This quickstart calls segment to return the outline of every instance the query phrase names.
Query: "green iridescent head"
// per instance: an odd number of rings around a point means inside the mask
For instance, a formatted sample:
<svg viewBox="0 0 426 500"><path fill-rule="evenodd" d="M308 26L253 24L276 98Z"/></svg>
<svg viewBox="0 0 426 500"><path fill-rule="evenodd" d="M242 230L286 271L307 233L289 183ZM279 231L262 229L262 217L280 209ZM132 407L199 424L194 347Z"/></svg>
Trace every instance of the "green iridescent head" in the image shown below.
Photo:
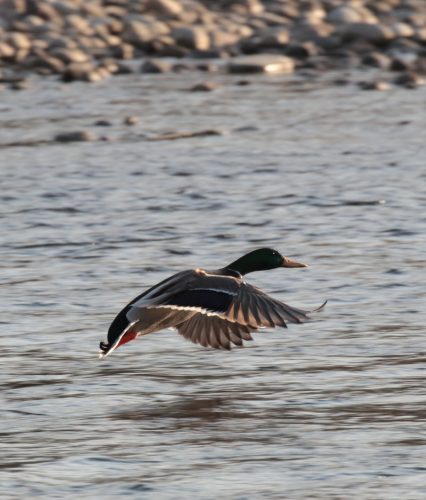
<svg viewBox="0 0 426 500"><path fill-rule="evenodd" d="M262 248L253 251L241 257L226 267L227 268L239 272L242 276L251 272L273 269L280 267L307 267L306 265L293 261L288 258L283 256L276 250L269 248Z"/></svg>

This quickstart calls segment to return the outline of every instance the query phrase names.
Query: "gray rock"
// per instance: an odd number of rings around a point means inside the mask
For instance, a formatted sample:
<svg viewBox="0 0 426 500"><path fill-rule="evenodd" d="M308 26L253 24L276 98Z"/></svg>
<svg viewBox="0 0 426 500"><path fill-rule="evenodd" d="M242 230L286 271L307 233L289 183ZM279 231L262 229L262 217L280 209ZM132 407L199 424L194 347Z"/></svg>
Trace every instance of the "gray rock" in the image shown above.
<svg viewBox="0 0 426 500"><path fill-rule="evenodd" d="M360 57L356 51L350 50L343 50L339 53L335 54L335 58L331 61L334 66L334 69L344 70L353 68L358 67L361 63Z"/></svg>
<svg viewBox="0 0 426 500"><path fill-rule="evenodd" d="M111 74L115 74L118 72L119 68L117 63L114 59L110 58L105 58L99 61L99 68L105 70L107 73L107 75Z"/></svg>
<svg viewBox="0 0 426 500"><path fill-rule="evenodd" d="M141 22L137 21L129 21L124 28L122 36L123 40L126 42L139 47L143 47L153 39L153 34L151 29L145 24Z"/></svg>
<svg viewBox="0 0 426 500"><path fill-rule="evenodd" d="M27 60L27 56L29 55L29 50L27 49L18 49L20 50L16 50L13 60L16 63L22 63Z"/></svg>
<svg viewBox="0 0 426 500"><path fill-rule="evenodd" d="M154 52L157 55L161 57L165 57L182 58L188 55L190 51L190 49L179 46L174 43L170 43L158 40L151 42L150 47L150 51Z"/></svg>
<svg viewBox="0 0 426 500"><path fill-rule="evenodd" d="M158 59L149 59L142 64L141 68L141 72L144 73L157 74L170 72L172 69L172 64L164 60Z"/></svg>
<svg viewBox="0 0 426 500"><path fill-rule="evenodd" d="M389 69L391 63L391 59L386 55L382 53L378 52L370 52L363 57L362 62L364 65L378 68L386 70Z"/></svg>
<svg viewBox="0 0 426 500"><path fill-rule="evenodd" d="M180 26L185 25L192 25L197 23L206 24L210 24L204 18L207 16L203 15L203 19L200 18L200 14L193 10L183 10L178 17L181 22ZM213 24L213 22L210 23ZM173 26L176 27L178 26Z"/></svg>
<svg viewBox="0 0 426 500"><path fill-rule="evenodd" d="M75 81L82 81L93 82L101 80L105 76L95 68L92 63L85 62L83 63L72 63L68 65L62 75L62 80L67 83Z"/></svg>
<svg viewBox="0 0 426 500"><path fill-rule="evenodd" d="M95 17L102 17L105 13L103 6L100 4L106 3L114 3L114 1L112 2L111 1L107 2L90 2L86 1L86 2L79 0L79 4L81 13L86 17L92 16Z"/></svg>
<svg viewBox="0 0 426 500"><path fill-rule="evenodd" d="M374 1L372 3L366 2L367 6L365 6L359 3L354 5L357 10L358 13L362 16L362 20L363 22L372 23L374 24L379 22L379 18L376 16L374 12L375 12L374 7L378 4L376 3L378 2ZM388 1L390 0L386 0L384 1Z"/></svg>
<svg viewBox="0 0 426 500"><path fill-rule="evenodd" d="M5 42L0 42L0 59L8 60L14 58L16 51L13 46Z"/></svg>
<svg viewBox="0 0 426 500"><path fill-rule="evenodd" d="M348 5L343 5L345 6L340 6L330 11L326 18L326 21L333 24L343 24L356 22L360 22L363 20L361 14L354 8Z"/></svg>
<svg viewBox="0 0 426 500"><path fill-rule="evenodd" d="M217 48L213 48L206 51L197 51L195 50L190 52L190 56L195 59L222 59L227 57L227 53L225 50Z"/></svg>
<svg viewBox="0 0 426 500"><path fill-rule="evenodd" d="M129 2L111 1L103 1L103 11L106 16L120 19L125 17L130 9L126 8L126 4Z"/></svg>
<svg viewBox="0 0 426 500"><path fill-rule="evenodd" d="M25 25L23 27L27 33L36 34L45 33L50 30L50 26L46 23L44 19L38 16L30 15L31 16L26 16L25 21Z"/></svg>
<svg viewBox="0 0 426 500"><path fill-rule="evenodd" d="M110 52L111 56L116 58L118 59L122 59L127 60L134 59L135 55L135 50L133 46L127 43L121 43L121 44L110 48Z"/></svg>
<svg viewBox="0 0 426 500"><path fill-rule="evenodd" d="M57 10L51 3L41 2L32 2L33 6L35 10L34 14L47 21L60 24L59 23L61 20L60 14Z"/></svg>
<svg viewBox="0 0 426 500"><path fill-rule="evenodd" d="M71 14L75 14L78 15L80 10L79 7L78 2L55 0L52 3L57 12L60 16L66 16ZM43 3L41 2L33 2L36 3Z"/></svg>
<svg viewBox="0 0 426 500"><path fill-rule="evenodd" d="M117 71L114 73L117 75L122 75L131 74L134 72L132 68L132 67L127 64L119 62L117 64Z"/></svg>
<svg viewBox="0 0 426 500"><path fill-rule="evenodd" d="M44 51L48 50L48 44L45 40L35 39L34 39L32 43L31 52L36 54L37 50L44 50Z"/></svg>
<svg viewBox="0 0 426 500"><path fill-rule="evenodd" d="M173 0L149 0L148 4L148 8L154 9L156 13L160 13L167 16L174 17L178 16L183 12L183 7L180 2Z"/></svg>
<svg viewBox="0 0 426 500"><path fill-rule="evenodd" d="M17 50L29 50L31 47L31 41L29 37L23 33L16 32L12 32L8 34L7 38L7 42L11 45Z"/></svg>
<svg viewBox="0 0 426 500"><path fill-rule="evenodd" d="M294 25L291 30L291 39L293 43L298 42L305 42L307 41L315 43L320 44L322 39L329 36L333 33L333 29L330 25L326 24L310 24L305 23Z"/></svg>
<svg viewBox="0 0 426 500"><path fill-rule="evenodd" d="M210 32L210 38L211 46L217 48L221 48L226 47L237 44L240 41L241 37L238 33L233 33L219 29L215 29Z"/></svg>
<svg viewBox="0 0 426 500"><path fill-rule="evenodd" d="M261 51L261 47L259 46L260 38L256 36L252 36L247 38L243 38L240 42L239 46L240 50L243 54L254 54Z"/></svg>
<svg viewBox="0 0 426 500"><path fill-rule="evenodd" d="M332 83L337 86L346 86L350 84L351 83L349 79L342 77L340 78L338 78L334 79Z"/></svg>
<svg viewBox="0 0 426 500"><path fill-rule="evenodd" d="M272 54L263 54L261 55L252 55L237 57L231 60L228 65L228 71L231 73L279 73L286 74L294 72L294 62L291 58Z"/></svg>
<svg viewBox="0 0 426 500"><path fill-rule="evenodd" d="M236 13L246 15L255 15L262 14L264 10L264 6L262 4L259 0L235 0L229 2L231 10Z"/></svg>
<svg viewBox="0 0 426 500"><path fill-rule="evenodd" d="M409 38L414 36L415 32L414 28L407 23L401 22L399 22L394 24L391 28L394 33L396 37L404 37Z"/></svg>
<svg viewBox="0 0 426 500"><path fill-rule="evenodd" d="M71 30L77 33L88 36L92 36L94 31L92 27L87 19L79 15L71 14L65 17L66 27Z"/></svg>
<svg viewBox="0 0 426 500"><path fill-rule="evenodd" d="M425 44L426 42L426 26L422 27L417 27L415 30L415 38L417 42Z"/></svg>
<svg viewBox="0 0 426 500"><path fill-rule="evenodd" d="M262 3L258 0L246 0L243 2L247 8L248 12L253 15L254 14L255 15L262 14L264 10L264 7Z"/></svg>
<svg viewBox="0 0 426 500"><path fill-rule="evenodd" d="M410 57L409 55L410 53L413 55L418 53L420 48L418 43L414 40L407 38L398 38L394 40L389 44L389 49L392 55L398 55L403 53Z"/></svg>
<svg viewBox="0 0 426 500"><path fill-rule="evenodd" d="M313 4L310 8L303 12L300 18L301 22L313 25L321 24L324 20L326 16L326 12L325 11L320 4Z"/></svg>
<svg viewBox="0 0 426 500"><path fill-rule="evenodd" d="M25 90L29 88L30 86L29 82L27 79L24 79L17 81L10 84L9 88L16 91Z"/></svg>
<svg viewBox="0 0 426 500"><path fill-rule="evenodd" d="M197 50L206 50L210 49L210 38L206 30L201 26L191 26L189 27L176 28L172 30L172 36L176 42L181 45L190 49Z"/></svg>
<svg viewBox="0 0 426 500"><path fill-rule="evenodd" d="M66 49L59 48L51 51L51 55L56 58L67 64L73 63L77 63L79 64L87 62L89 60L89 56L81 50L77 49Z"/></svg>
<svg viewBox="0 0 426 500"><path fill-rule="evenodd" d="M351 23L344 25L340 28L340 34L346 38L359 38L375 44L383 44L395 38L395 35L391 29L386 26L379 24L374 24L362 22L358 22L354 23Z"/></svg>
<svg viewBox="0 0 426 500"><path fill-rule="evenodd" d="M232 25L232 33L235 33L241 37L248 37L253 35L255 30L251 27L247 25ZM228 30L230 29L228 26ZM263 26L262 29L264 28Z"/></svg>
<svg viewBox="0 0 426 500"><path fill-rule="evenodd" d="M136 125L139 121L139 119L135 116L126 116L123 121L123 125L124 124L128 126L132 126Z"/></svg>
<svg viewBox="0 0 426 500"><path fill-rule="evenodd" d="M349 5L342 5L330 11L326 18L326 21L333 24L346 24L356 22L364 22L376 24L378 21L377 17L367 8L359 4L355 4Z"/></svg>
<svg viewBox="0 0 426 500"><path fill-rule="evenodd" d="M57 58L49 55L49 54L43 51L39 51L37 54L38 59L37 64L38 67L46 68L54 73L61 74L65 71L65 66L64 62Z"/></svg>
<svg viewBox="0 0 426 500"><path fill-rule="evenodd" d="M289 32L282 28L278 28L274 27L261 31L258 35L258 46L264 48L281 48L285 46L289 43Z"/></svg>
<svg viewBox="0 0 426 500"><path fill-rule="evenodd" d="M82 130L84 131L77 131L65 132L57 134L53 139L57 142L61 142L65 143L70 142L87 142L94 141L97 139L96 135L89 131Z"/></svg>
<svg viewBox="0 0 426 500"><path fill-rule="evenodd" d="M288 20L286 17L267 11L256 15L256 19L258 19L262 21L269 27L279 27L283 29L287 28L288 26Z"/></svg>
<svg viewBox="0 0 426 500"><path fill-rule="evenodd" d="M416 89L420 85L425 85L426 81L423 77L415 73L411 72L407 72L400 75L392 81L396 85L402 86L408 89Z"/></svg>
<svg viewBox="0 0 426 500"><path fill-rule="evenodd" d="M191 71L194 71L195 68L193 64L184 62L180 62L180 63L173 64L173 70L175 73L179 73Z"/></svg>
<svg viewBox="0 0 426 500"><path fill-rule="evenodd" d="M251 29L251 34L252 34L256 32L267 28L268 24L264 21L262 20L257 17L252 17L250 18L249 18L245 21L250 29Z"/></svg>
<svg viewBox="0 0 426 500"><path fill-rule="evenodd" d="M376 80L378 81L363 82L359 82L359 87L363 90L371 90L384 91L389 90L390 86L388 82L381 80Z"/></svg>
<svg viewBox="0 0 426 500"><path fill-rule="evenodd" d="M213 82L204 82L194 85L191 89L191 91L196 92L210 92L220 87L221 86L217 83Z"/></svg>
<svg viewBox="0 0 426 500"><path fill-rule="evenodd" d="M268 10L276 14L292 20L298 18L300 14L299 9L297 3L284 2L280 1L272 3L272 5L268 6Z"/></svg>
<svg viewBox="0 0 426 500"><path fill-rule="evenodd" d="M391 60L390 66L390 70L393 71L399 72L408 71L411 67L410 63L400 58L396 57Z"/></svg>
<svg viewBox="0 0 426 500"><path fill-rule="evenodd" d="M303 60L318 54L318 50L317 45L312 42L305 42L297 44L298 43L288 45L285 50L285 54L290 57Z"/></svg>
<svg viewBox="0 0 426 500"><path fill-rule="evenodd" d="M52 52L57 49L73 49L77 48L77 43L71 39L66 36L62 36L58 33L53 33L49 32L39 37L39 38L47 43L49 51Z"/></svg>
<svg viewBox="0 0 426 500"><path fill-rule="evenodd" d="M104 66L99 66L98 68L94 70L92 78L88 80L92 82L96 81L101 80L110 76L111 72L109 71L108 67Z"/></svg>
<svg viewBox="0 0 426 500"><path fill-rule="evenodd" d="M200 63L196 64L196 69L200 71L209 73L213 73L218 71L218 66L212 63L204 62L205 63Z"/></svg>
<svg viewBox="0 0 426 500"><path fill-rule="evenodd" d="M127 21L123 29L122 38L125 41L137 47L145 48L148 43L161 36L168 34L170 30L165 23L158 21L147 21L133 20Z"/></svg>
<svg viewBox="0 0 426 500"><path fill-rule="evenodd" d="M251 85L251 82L248 80L239 80L235 82L235 85L238 86L247 86Z"/></svg>
<svg viewBox="0 0 426 500"><path fill-rule="evenodd" d="M104 119L100 119L93 123L95 124L92 125L102 127L107 127L112 126L112 123L109 121Z"/></svg>

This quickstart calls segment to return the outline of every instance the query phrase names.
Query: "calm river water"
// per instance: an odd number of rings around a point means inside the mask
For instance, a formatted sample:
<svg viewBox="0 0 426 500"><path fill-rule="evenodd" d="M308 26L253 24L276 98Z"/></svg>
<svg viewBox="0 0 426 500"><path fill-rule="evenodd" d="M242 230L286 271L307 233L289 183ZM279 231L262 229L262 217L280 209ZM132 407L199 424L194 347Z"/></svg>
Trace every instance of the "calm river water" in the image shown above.
<svg viewBox="0 0 426 500"><path fill-rule="evenodd" d="M212 93L188 91L203 75L190 73L175 75L117 77L97 85L36 82L25 92L3 91L0 103L1 220L1 411L0 498L41 498L252 499L426 499L426 310L425 306L426 222L426 89L371 92L330 84L331 74L324 78L250 77L251 85L237 85L238 77L212 76L224 85ZM97 359L98 346L117 311L141 290L184 268L223 266L250 249L268 245L311 266L307 269L283 269L249 275L249 281L292 305L312 308L328 298L327 308L312 323L255 334L254 342L230 352L212 351L190 344L173 331L163 331L124 346L103 362ZM51 142L56 133L85 128L110 140L66 144ZM221 134L173 140L150 140L168 132L196 132L215 129ZM122 124L128 114L141 119L133 128ZM100 119L111 121L110 127L93 126Z"/></svg>

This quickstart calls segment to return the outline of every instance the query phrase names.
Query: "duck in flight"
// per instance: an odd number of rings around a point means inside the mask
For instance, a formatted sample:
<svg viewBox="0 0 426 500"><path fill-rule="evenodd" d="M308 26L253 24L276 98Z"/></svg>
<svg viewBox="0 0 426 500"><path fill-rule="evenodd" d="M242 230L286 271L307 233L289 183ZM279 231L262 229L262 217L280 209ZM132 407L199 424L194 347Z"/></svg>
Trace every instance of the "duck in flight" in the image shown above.
<svg viewBox="0 0 426 500"><path fill-rule="evenodd" d="M193 269L180 272L166 279L144 292L129 303L116 317L108 329L107 342L100 342L100 357L104 358L120 346L140 336L167 328L173 327L184 337L194 343L207 347L230 350L232 345L242 346L244 341L252 340L251 333L261 328L278 326L287 327L287 323L303 323L309 319L308 313L319 311L325 306L326 302L316 309L304 310L289 306L271 297L256 287L247 283L244 279L245 275L251 272L273 269L281 267L292 268L301 268L307 266L282 256L278 251L268 248L261 248L248 253L225 267L217 270Z"/></svg>

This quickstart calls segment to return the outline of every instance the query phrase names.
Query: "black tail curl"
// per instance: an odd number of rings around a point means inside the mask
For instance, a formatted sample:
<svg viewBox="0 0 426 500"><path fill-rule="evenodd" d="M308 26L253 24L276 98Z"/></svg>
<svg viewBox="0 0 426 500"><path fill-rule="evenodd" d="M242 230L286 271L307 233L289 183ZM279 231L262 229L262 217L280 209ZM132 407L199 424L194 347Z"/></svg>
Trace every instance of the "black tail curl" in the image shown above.
<svg viewBox="0 0 426 500"><path fill-rule="evenodd" d="M109 343L101 342L100 341L100 346L99 346L101 351L103 351L105 353L109 350L110 346L110 344Z"/></svg>

